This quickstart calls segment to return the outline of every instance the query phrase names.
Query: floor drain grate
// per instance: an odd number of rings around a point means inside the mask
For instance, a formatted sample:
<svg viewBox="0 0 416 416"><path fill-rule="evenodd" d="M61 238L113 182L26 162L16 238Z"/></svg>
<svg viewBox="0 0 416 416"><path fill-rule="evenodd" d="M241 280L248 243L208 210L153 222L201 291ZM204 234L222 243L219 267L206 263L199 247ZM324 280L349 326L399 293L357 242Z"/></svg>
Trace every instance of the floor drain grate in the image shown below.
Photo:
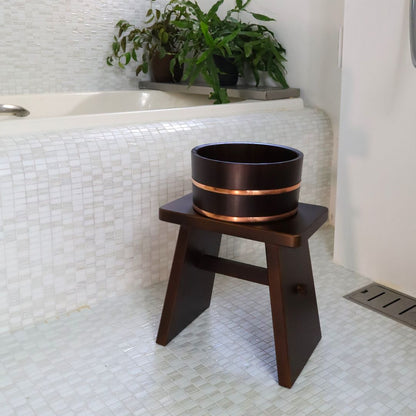
<svg viewBox="0 0 416 416"><path fill-rule="evenodd" d="M381 285L373 283L344 296L347 299L384 315L404 324L416 329L416 299Z"/></svg>

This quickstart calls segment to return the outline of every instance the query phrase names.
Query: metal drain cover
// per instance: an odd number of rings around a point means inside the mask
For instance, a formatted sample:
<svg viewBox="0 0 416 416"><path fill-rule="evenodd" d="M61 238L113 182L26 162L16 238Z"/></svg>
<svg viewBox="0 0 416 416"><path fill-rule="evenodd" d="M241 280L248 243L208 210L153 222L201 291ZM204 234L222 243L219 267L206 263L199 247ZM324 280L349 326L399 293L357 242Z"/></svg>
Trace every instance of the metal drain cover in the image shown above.
<svg viewBox="0 0 416 416"><path fill-rule="evenodd" d="M376 283L373 283L344 296L345 298L358 304L382 314L397 321L416 329L416 299Z"/></svg>

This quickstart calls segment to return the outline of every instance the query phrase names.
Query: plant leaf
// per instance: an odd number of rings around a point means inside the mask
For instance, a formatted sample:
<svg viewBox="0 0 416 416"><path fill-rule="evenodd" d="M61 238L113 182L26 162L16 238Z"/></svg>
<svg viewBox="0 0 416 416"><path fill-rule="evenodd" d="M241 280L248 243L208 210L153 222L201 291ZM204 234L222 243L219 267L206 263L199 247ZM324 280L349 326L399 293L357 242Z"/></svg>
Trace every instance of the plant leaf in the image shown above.
<svg viewBox="0 0 416 416"><path fill-rule="evenodd" d="M168 43L169 38L169 34L165 31L164 33L163 31L161 42L162 40L162 44L164 44Z"/></svg>
<svg viewBox="0 0 416 416"><path fill-rule="evenodd" d="M211 52L210 50L207 50L205 51L200 55L196 61L197 66L198 65L205 61Z"/></svg>
<svg viewBox="0 0 416 416"><path fill-rule="evenodd" d="M273 18L271 18L265 15L256 13L249 13L256 19L262 21L275 21L275 19Z"/></svg>
<svg viewBox="0 0 416 416"><path fill-rule="evenodd" d="M176 63L176 59L174 58L172 59L171 60L169 66L170 72L172 75L173 76L174 76L174 72Z"/></svg>
<svg viewBox="0 0 416 416"><path fill-rule="evenodd" d="M118 41L114 41L116 42L113 42L112 47L114 53L117 57L117 55L120 49L120 45Z"/></svg>
<svg viewBox="0 0 416 416"><path fill-rule="evenodd" d="M158 37L161 42L163 43L163 34L165 33L165 29L163 27L159 30L158 35Z"/></svg>
<svg viewBox="0 0 416 416"><path fill-rule="evenodd" d="M244 50L246 59L247 58L252 54L252 45L253 47L252 43L248 42L244 44Z"/></svg>
<svg viewBox="0 0 416 416"><path fill-rule="evenodd" d="M262 37L262 36L259 32L255 31L243 31L243 29L240 33L240 34L248 37L257 38Z"/></svg>
<svg viewBox="0 0 416 416"><path fill-rule="evenodd" d="M228 35L223 38L217 45L220 48L224 46L225 44L229 44L233 39L237 37L240 32L240 29L236 29L235 31Z"/></svg>
<svg viewBox="0 0 416 416"><path fill-rule="evenodd" d="M167 53L165 48L161 47L159 49L159 56L162 60L166 55Z"/></svg>
<svg viewBox="0 0 416 416"><path fill-rule="evenodd" d="M232 56L233 54L230 47L228 43L226 43L225 45L224 43L224 48L226 51L228 56Z"/></svg>
<svg viewBox="0 0 416 416"><path fill-rule="evenodd" d="M206 42L208 46L212 48L215 47L215 43L211 35L210 34L208 29L209 27L205 22L201 21L200 23L200 27Z"/></svg>
<svg viewBox="0 0 416 416"><path fill-rule="evenodd" d="M217 12L220 6L223 4L224 0L219 0L211 7L207 14L207 20L211 20L213 17Z"/></svg>
<svg viewBox="0 0 416 416"><path fill-rule="evenodd" d="M192 27L192 23L188 21L171 21L171 24L175 26L176 27L186 29L186 28L190 28Z"/></svg>
<svg viewBox="0 0 416 416"><path fill-rule="evenodd" d="M128 65L131 59L131 54L128 52L127 51L124 55L125 60L124 65Z"/></svg>

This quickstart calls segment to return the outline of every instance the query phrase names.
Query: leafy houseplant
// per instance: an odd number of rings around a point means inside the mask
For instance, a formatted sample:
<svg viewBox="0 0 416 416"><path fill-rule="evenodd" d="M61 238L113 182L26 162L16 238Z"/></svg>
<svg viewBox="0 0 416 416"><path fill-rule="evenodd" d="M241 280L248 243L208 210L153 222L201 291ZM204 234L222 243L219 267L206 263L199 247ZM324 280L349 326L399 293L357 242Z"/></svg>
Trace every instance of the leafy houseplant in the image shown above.
<svg viewBox="0 0 416 416"><path fill-rule="evenodd" d="M210 98L214 99L216 103L224 103L229 101L226 91L220 83L221 70L217 64L219 56L230 61L236 66L237 72L241 77L247 68L253 75L258 87L260 80L260 72L264 71L284 88L288 87L285 77L285 50L268 28L259 23L246 23L239 18L243 13L251 15L255 20L262 22L269 22L275 20L267 16L247 11L247 7L251 0L236 0L234 8L228 11L223 19L218 16L218 11L224 0L217 1L207 12L203 12L196 1L173 0L174 3L186 6L188 20L173 22L177 27L183 29L186 34L183 46L177 56L178 62L186 64L184 78L191 86L200 74L213 89Z"/></svg>
<svg viewBox="0 0 416 416"><path fill-rule="evenodd" d="M185 33L176 23L183 21L188 18L187 9L179 2L171 2L166 5L163 11L151 8L147 11L145 24L148 26L141 28L134 25L125 20L120 20L116 25L119 34L114 36L114 40L112 44L112 55L107 57L107 64L111 66L116 62L122 69L131 62L137 62L136 74L149 72L149 66L155 65L155 72L159 69L163 62L168 63L168 70L171 72L166 75L162 75L161 81L179 81L182 75L183 67L178 64L177 56L183 44ZM141 59L138 58L138 50L141 50Z"/></svg>
<svg viewBox="0 0 416 416"><path fill-rule="evenodd" d="M185 65L184 78L191 86L200 75L214 91L209 96L217 103L229 103L226 89L221 85L224 77L229 81L228 70L222 68L221 61L236 68L231 77L236 81L247 70L253 74L257 86L259 85L261 72L265 72L284 88L288 87L285 77L285 50L268 28L259 22L269 22L275 20L265 15L248 11L247 7L251 0L235 0L235 6L226 12L225 17L219 17L218 12L225 0L219 0L206 12L202 11L196 0L170 0L163 11L150 9L147 14L149 26L141 29L121 19L116 25L119 29L118 36L114 36L113 54L107 58L107 64L112 65L116 60L122 69L132 60L138 62L137 51L142 48L141 62L137 65L136 74L149 72L149 63L156 58L170 57L170 73L174 74L175 65ZM258 22L254 23L243 22L240 17L244 14L252 17Z"/></svg>

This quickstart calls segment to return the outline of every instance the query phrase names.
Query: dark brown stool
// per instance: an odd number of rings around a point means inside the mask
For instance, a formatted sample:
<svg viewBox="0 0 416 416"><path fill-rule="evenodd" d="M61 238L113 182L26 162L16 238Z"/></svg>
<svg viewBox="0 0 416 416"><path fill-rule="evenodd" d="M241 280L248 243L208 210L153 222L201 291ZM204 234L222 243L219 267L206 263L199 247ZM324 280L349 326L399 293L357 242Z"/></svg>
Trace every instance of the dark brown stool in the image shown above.
<svg viewBox="0 0 416 416"><path fill-rule="evenodd" d="M163 221L180 224L180 228L156 342L161 345L166 345L210 305L215 273L218 273L269 286L274 334L277 366L279 384L289 388L293 385L319 341L321 337L321 333L308 243L308 239L324 224L328 216L328 211L326 207L300 203L297 214L289 219L268 223L255 224L224 222L199 215L192 209L192 193L160 207L159 218ZM218 257L222 233L265 243L267 268L242 263Z"/></svg>

